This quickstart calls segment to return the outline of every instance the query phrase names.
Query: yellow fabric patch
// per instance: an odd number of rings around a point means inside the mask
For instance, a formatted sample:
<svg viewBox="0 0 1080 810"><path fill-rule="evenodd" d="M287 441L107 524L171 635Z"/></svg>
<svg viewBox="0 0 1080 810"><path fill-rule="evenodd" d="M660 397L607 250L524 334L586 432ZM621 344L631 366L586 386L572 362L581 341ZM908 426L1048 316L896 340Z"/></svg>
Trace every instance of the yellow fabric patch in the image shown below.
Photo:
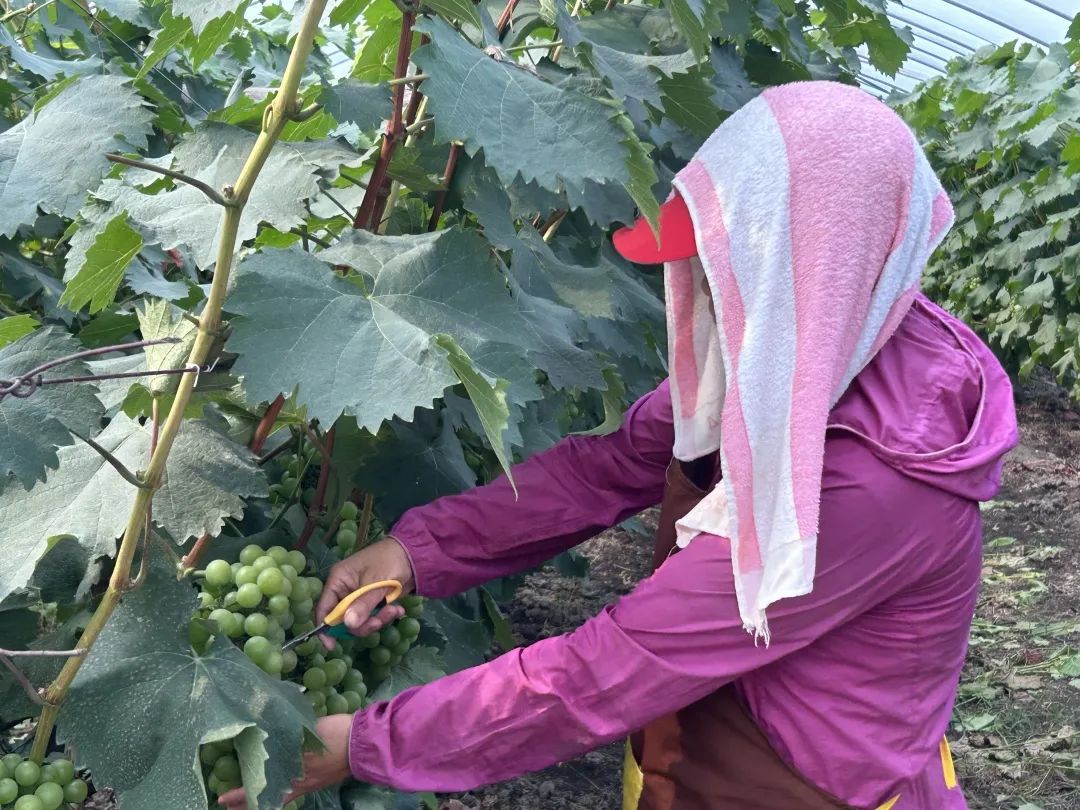
<svg viewBox="0 0 1080 810"><path fill-rule="evenodd" d="M623 793L622 810L637 810L643 790L643 773L633 754L629 738L626 742L623 769Z"/></svg>
<svg viewBox="0 0 1080 810"><path fill-rule="evenodd" d="M947 738L943 736L940 745L940 753L943 772L946 786L950 790L956 788L958 784L955 772L954 764L949 744Z"/></svg>
<svg viewBox="0 0 1080 810"><path fill-rule="evenodd" d="M889 810L895 806L900 799L900 795L897 795L883 804L879 806L876 810Z"/></svg>

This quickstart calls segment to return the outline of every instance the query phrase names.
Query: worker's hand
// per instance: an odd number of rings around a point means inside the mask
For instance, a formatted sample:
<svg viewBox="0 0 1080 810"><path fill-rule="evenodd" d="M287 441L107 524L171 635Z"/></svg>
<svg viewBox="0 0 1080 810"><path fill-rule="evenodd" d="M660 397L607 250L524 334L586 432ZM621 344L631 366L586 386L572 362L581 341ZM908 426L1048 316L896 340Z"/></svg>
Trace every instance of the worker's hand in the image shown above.
<svg viewBox="0 0 1080 810"><path fill-rule="evenodd" d="M351 776L348 758L349 741L353 715L349 714L323 716L317 722L317 733L326 746L325 750L303 754L303 776L293 782L292 789L282 802L282 806L303 795L342 783ZM231 810L246 810L247 804L243 787L228 792L219 797L219 804Z"/></svg>
<svg viewBox="0 0 1080 810"><path fill-rule="evenodd" d="M343 560L332 568L316 607L316 621L321 623L324 618L345 596L364 585L381 580L396 580L401 582L404 593L412 592L414 585L414 575L409 558L402 546L393 537L386 537ZM376 590L359 597L349 608L344 617L345 627L353 634L359 636L369 635L403 616L404 608L392 604L385 607L375 615L370 614L388 592L384 590ZM326 648L333 648L334 640L324 635L322 639Z"/></svg>

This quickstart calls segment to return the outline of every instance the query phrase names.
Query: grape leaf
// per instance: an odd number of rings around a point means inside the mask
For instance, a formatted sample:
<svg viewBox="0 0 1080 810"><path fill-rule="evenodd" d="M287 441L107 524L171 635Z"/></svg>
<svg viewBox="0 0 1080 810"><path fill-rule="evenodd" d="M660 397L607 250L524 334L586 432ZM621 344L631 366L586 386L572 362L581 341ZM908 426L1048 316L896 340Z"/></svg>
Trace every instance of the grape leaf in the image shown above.
<svg viewBox="0 0 1080 810"><path fill-rule="evenodd" d="M32 314L20 314L6 317L0 319L0 348L35 330L41 324Z"/></svg>
<svg viewBox="0 0 1080 810"><path fill-rule="evenodd" d="M0 722L12 722L38 715L41 709L39 704L31 701L21 685L12 678L6 668L0 667ZM38 636L28 644L22 644L6 635L1 636L8 647L38 650L56 650L71 649L75 644L88 614L80 612L54 629ZM46 686L58 675L66 659L62 657L43 656L39 657L21 657L17 659L19 668L32 684L38 688ZM35 626L40 616L30 611L23 611L32 614Z"/></svg>
<svg viewBox="0 0 1080 810"><path fill-rule="evenodd" d="M594 70L609 82L615 98L632 98L650 103L658 109L662 103L662 94L658 83L660 78L684 74L700 61L691 49L680 53L660 55L644 55L636 53L628 53L591 41L583 32L575 20L560 2L557 6L557 26L565 44L585 53Z"/></svg>
<svg viewBox="0 0 1080 810"><path fill-rule="evenodd" d="M67 60L48 57L25 49L13 35L4 26L0 26L0 46L20 68L35 74L48 81L53 81L62 75L71 76L91 73L101 68L101 60L95 57L79 60Z"/></svg>
<svg viewBox="0 0 1080 810"><path fill-rule="evenodd" d="M137 492L92 447L80 444L59 450L59 469L49 473L45 481L27 492L8 486L0 495L0 598L26 583L52 536L75 535L93 559L115 553L115 539L122 533ZM265 476L246 449L228 440L202 420L188 420L179 435L167 461L165 481L154 497L153 521L178 542L205 532L215 534L222 528L225 517L240 517L244 509L243 497L264 497L268 492ZM150 447L150 429L121 414L95 439L132 471L145 467Z"/></svg>
<svg viewBox="0 0 1080 810"><path fill-rule="evenodd" d="M212 264L216 255L221 208L196 189L180 183L175 189L149 195L121 181L108 180L94 193L97 198L110 203L109 211L114 215L126 210L129 216L129 224L141 232L146 242L170 249L183 246L191 250L198 265L206 267ZM306 214L304 202L316 194L318 189L315 169L294 149L281 148L272 152L244 210L239 228L239 241L254 239L260 222L268 222L280 230L286 231L301 224ZM198 128L178 145L172 156L172 168L185 172L219 189L235 181L257 136L239 128L219 123L207 123Z"/></svg>
<svg viewBox="0 0 1080 810"><path fill-rule="evenodd" d="M446 675L446 665L435 648L426 646L417 646L410 649L399 663L392 668L389 675L372 693L372 699L379 701L386 700L409 688L431 682Z"/></svg>
<svg viewBox="0 0 1080 810"><path fill-rule="evenodd" d="M465 153L474 155L483 148L484 158L507 186L520 174L526 182L535 181L545 188L557 190L563 185L578 185L584 180L625 183L640 206L648 203L640 197L637 162L627 145L628 134L617 120L618 106L547 82L514 63L496 60L470 43L439 18L433 18L417 25L432 41L414 53L413 60L429 77L423 90L435 117L434 132L437 142L463 141Z"/></svg>
<svg viewBox="0 0 1080 810"><path fill-rule="evenodd" d="M235 738L247 790L266 782L254 805L261 809L277 808L292 779L299 775L304 738L316 728L310 705L296 685L268 677L225 637L216 636L204 654L194 653L188 640L188 625L197 603L194 589L177 579L167 563L154 561L145 587L126 596L97 640L74 681L58 731L59 738L79 749L81 763L92 769L96 780L114 789L124 810L159 810L164 795L172 807L206 807L207 798L197 760L200 743Z"/></svg>
<svg viewBox="0 0 1080 810"><path fill-rule="evenodd" d="M467 619L449 608L443 600L428 600L425 605L423 620L425 627L429 627L441 638L442 644L440 653L448 672L457 671L483 663L486 651L490 648L493 636L491 631L482 621Z"/></svg>
<svg viewBox="0 0 1080 810"><path fill-rule="evenodd" d="M144 351L146 359L145 367L150 370L177 368L184 366L195 341L198 329L194 323L182 317L182 311L162 299L147 300L137 314L143 340L158 340L168 338L179 338L179 343L145 346ZM180 382L179 375L160 375L143 379L143 383L152 394L169 393L175 392Z"/></svg>
<svg viewBox="0 0 1080 810"><path fill-rule="evenodd" d="M72 429L86 436L96 433L103 408L92 385L91 384L45 386L26 397L8 396L0 400L0 479L12 474L28 489L45 478L47 469L55 469L60 464L56 449L73 444ZM0 349L0 380L10 380L46 362L80 351L81 347L75 339L54 327L47 327L31 333ZM85 374L90 371L83 361L74 361L60 366L52 376ZM0 497L17 499L24 494L19 487L8 486Z"/></svg>
<svg viewBox="0 0 1080 810"><path fill-rule="evenodd" d="M325 87L320 97L325 110L340 124L350 123L356 125L360 131L365 132L373 130L383 121L390 117L392 109L390 88L384 84L371 84L352 79L347 79L339 83Z"/></svg>
<svg viewBox="0 0 1080 810"><path fill-rule="evenodd" d="M143 247L142 236L127 224L125 215L121 214L113 218L95 237L93 243L85 252L83 262L76 275L68 282L60 303L76 311L89 304L89 313L99 312L111 304L123 280L125 271Z"/></svg>
<svg viewBox="0 0 1080 810"><path fill-rule="evenodd" d="M694 53L703 56L708 52L710 38L706 28L706 22L705 18L707 10L706 0L668 0L666 5L675 25L685 38Z"/></svg>
<svg viewBox="0 0 1080 810"><path fill-rule="evenodd" d="M228 14L234 13L244 4L244 0L173 0L171 7L172 13L177 16L189 19L195 36L199 36L210 22Z"/></svg>
<svg viewBox="0 0 1080 810"><path fill-rule="evenodd" d="M478 29L482 28L482 23L475 4L470 0L424 0L424 6L430 8L450 22L458 21L470 23Z"/></svg>
<svg viewBox="0 0 1080 810"><path fill-rule="evenodd" d="M98 348L115 344L130 336L138 326L136 315L117 312L106 312L93 319L80 329L78 333L79 341L88 348Z"/></svg>
<svg viewBox="0 0 1080 810"><path fill-rule="evenodd" d="M506 435L509 427L510 415L506 393L507 381L499 379L492 382L477 370L471 359L451 337L444 335L438 335L435 342L447 352L449 364L465 388L474 406L486 437L516 495L517 491L512 477L510 451Z"/></svg>
<svg viewBox="0 0 1080 810"><path fill-rule="evenodd" d="M250 397L268 401L299 386L299 400L312 416L329 425L343 412L356 416L360 425L372 429L395 415L407 418L417 406L427 407L457 380L431 339L437 334L450 335L488 377L507 379L511 396L520 401L538 396L533 369L543 368L562 384L588 384L599 376L589 355L576 348L568 325L543 302L511 297L484 241L474 234L452 229L424 235L395 237L354 232L351 240L326 255L334 261L363 269L375 278L370 297L355 280L343 279L312 255L292 250L266 251L242 261L227 308L243 317L234 319L229 348L239 353L236 368ZM381 385L382 379L397 379L394 386Z"/></svg>
<svg viewBox="0 0 1080 810"><path fill-rule="evenodd" d="M87 189L94 187L109 165L104 153L124 147L141 148L145 146L152 115L126 78L113 75L96 75L86 77L66 87L37 112L0 134L0 234L11 236L20 224L33 221L38 208L74 218L86 196Z"/></svg>

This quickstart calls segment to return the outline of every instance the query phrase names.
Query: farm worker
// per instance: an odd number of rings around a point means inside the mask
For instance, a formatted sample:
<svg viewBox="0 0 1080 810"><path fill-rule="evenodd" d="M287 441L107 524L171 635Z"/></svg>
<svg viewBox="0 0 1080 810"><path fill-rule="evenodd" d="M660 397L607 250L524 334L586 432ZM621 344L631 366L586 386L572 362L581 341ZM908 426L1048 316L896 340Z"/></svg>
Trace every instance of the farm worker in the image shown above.
<svg viewBox="0 0 1080 810"><path fill-rule="evenodd" d="M811 81L768 89L722 124L677 178L661 219L659 247L641 224L617 234L616 245L631 261L665 262L670 378L630 407L620 430L604 437L572 437L514 467L518 498L505 479L408 511L385 538L335 566L318 606L319 617L348 592L367 582L396 577L420 594L439 598L535 565L648 507L661 505L654 574L583 626L347 715L324 717L318 727L329 750L306 758L302 792L348 777L409 790L463 791L549 766L628 737L623 804L627 810L822 810L840 808L951 810L965 807L945 741L980 581L980 507L998 491L1003 457L1018 441L1011 386L999 363L970 330L918 293L921 270L952 221L951 206L910 131L888 107L854 87ZM401 615L392 605L371 617L377 596L353 606L345 624L361 636Z"/></svg>

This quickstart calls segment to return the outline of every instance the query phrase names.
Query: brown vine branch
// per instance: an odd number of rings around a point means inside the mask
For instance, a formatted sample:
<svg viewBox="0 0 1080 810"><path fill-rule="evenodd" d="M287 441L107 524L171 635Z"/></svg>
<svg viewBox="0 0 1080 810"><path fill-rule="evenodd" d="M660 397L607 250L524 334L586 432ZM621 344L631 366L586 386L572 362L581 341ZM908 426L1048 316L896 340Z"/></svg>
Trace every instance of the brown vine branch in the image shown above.
<svg viewBox="0 0 1080 810"><path fill-rule="evenodd" d="M305 549L316 527L318 516L323 509L326 491L330 475L330 456L332 455L335 437L335 430L333 426L325 435L322 454L323 460L314 498L309 508L307 519L295 546L299 550Z"/></svg>
<svg viewBox="0 0 1080 810"><path fill-rule="evenodd" d="M399 85L410 84L418 84L430 78L429 74L419 73L415 74L391 79L386 82L387 86L395 87Z"/></svg>
<svg viewBox="0 0 1080 810"><path fill-rule="evenodd" d="M36 689L27 677L14 663L8 656L5 650L0 653L0 661L9 671L14 679L22 688L31 701L38 705L44 705L44 701Z"/></svg>
<svg viewBox="0 0 1080 810"><path fill-rule="evenodd" d="M514 12L520 0L508 0L508 1L496 24L496 30L501 40L509 26Z"/></svg>
<svg viewBox="0 0 1080 810"><path fill-rule="evenodd" d="M260 466L264 465L278 456L287 450L290 443L286 440L272 450L259 457L256 463Z"/></svg>
<svg viewBox="0 0 1080 810"><path fill-rule="evenodd" d="M373 514L374 496L369 492L365 492L360 522L357 529L358 544L362 546L366 544Z"/></svg>
<svg viewBox="0 0 1080 810"><path fill-rule="evenodd" d="M404 136L404 87L411 51L415 11L403 12L395 68L393 110L382 139L379 156L368 180L368 187L353 220L353 228L371 230L378 220L375 216L377 201L388 193L386 186L390 161L398 143Z"/></svg>
<svg viewBox="0 0 1080 810"><path fill-rule="evenodd" d="M77 648L66 650L12 650L0 648L0 655L11 658L18 657L80 657L85 655L87 651L85 648Z"/></svg>
<svg viewBox="0 0 1080 810"><path fill-rule="evenodd" d="M255 429L249 445L251 451L255 454L260 454L286 401L283 394L279 394L268 406Z"/></svg>
<svg viewBox="0 0 1080 810"><path fill-rule="evenodd" d="M432 232L436 230L444 209L449 192L449 188L463 147L461 143L453 143L450 149L442 178L442 188L436 196L432 213L427 225L427 231Z"/></svg>
<svg viewBox="0 0 1080 810"><path fill-rule="evenodd" d="M315 102L293 114L291 120L297 123L301 123L310 119L320 112L324 108L321 102Z"/></svg>
<svg viewBox="0 0 1080 810"><path fill-rule="evenodd" d="M278 91L263 117L262 127L232 188L230 205L223 207L213 281L200 318L200 326L186 364L197 369L205 363L219 335L224 302L237 246L241 216L256 181L282 131L295 111L299 86L327 0L308 0ZM87 623L78 643L79 647L89 650L105 627L121 598L143 530L154 491L160 486L169 454L181 427L195 384L195 373L181 376L172 407L161 428L158 443L143 477L147 487L138 490L122 538L109 585L96 610ZM60 708L84 658L69 658L44 695L45 704L38 721L30 757L41 763L47 750Z"/></svg>
<svg viewBox="0 0 1080 810"><path fill-rule="evenodd" d="M103 459L109 463L122 478L133 486L139 489L145 489L149 486L135 474L130 471L124 464L109 451L94 440L71 429L72 434L84 442L99 454Z"/></svg>
<svg viewBox="0 0 1080 810"><path fill-rule="evenodd" d="M115 153L107 153L106 157L109 161L157 173L179 181L196 188L212 201L224 207L231 207L235 205L234 201L227 198L207 183L180 172L145 161L128 157Z"/></svg>

